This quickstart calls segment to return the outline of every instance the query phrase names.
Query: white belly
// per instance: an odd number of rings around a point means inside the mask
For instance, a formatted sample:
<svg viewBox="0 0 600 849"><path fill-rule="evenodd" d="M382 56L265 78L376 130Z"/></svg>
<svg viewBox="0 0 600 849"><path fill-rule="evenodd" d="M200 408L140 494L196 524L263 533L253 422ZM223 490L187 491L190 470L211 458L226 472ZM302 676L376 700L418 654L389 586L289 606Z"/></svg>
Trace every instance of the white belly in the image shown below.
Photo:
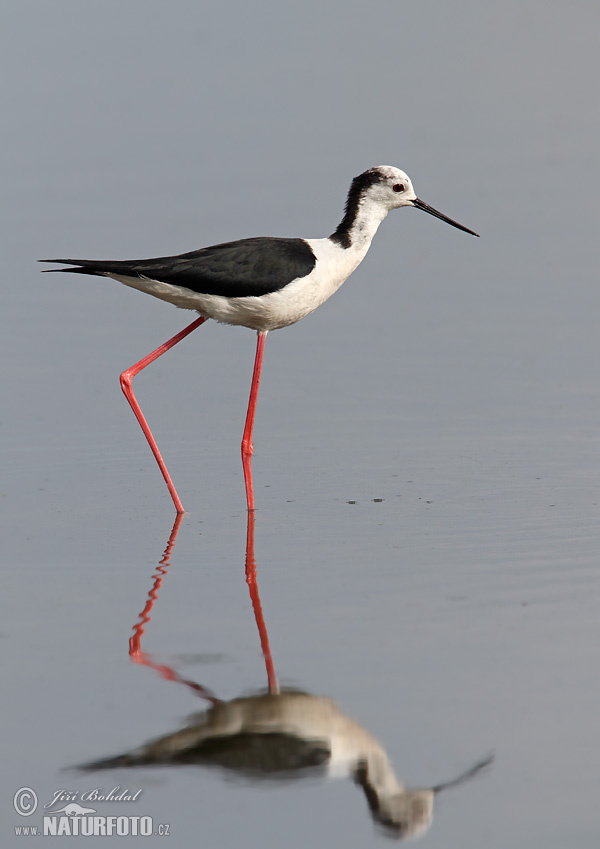
<svg viewBox="0 0 600 849"><path fill-rule="evenodd" d="M343 249L326 239L306 240L313 250L317 261L314 270L305 277L296 279L280 290L266 295L230 298L222 296L201 294L189 289L150 279L116 275L108 275L129 286L171 303L181 308L194 310L203 316L224 323L244 326L260 331L268 331L293 324L312 312L328 299L342 284L363 259L367 249Z"/></svg>

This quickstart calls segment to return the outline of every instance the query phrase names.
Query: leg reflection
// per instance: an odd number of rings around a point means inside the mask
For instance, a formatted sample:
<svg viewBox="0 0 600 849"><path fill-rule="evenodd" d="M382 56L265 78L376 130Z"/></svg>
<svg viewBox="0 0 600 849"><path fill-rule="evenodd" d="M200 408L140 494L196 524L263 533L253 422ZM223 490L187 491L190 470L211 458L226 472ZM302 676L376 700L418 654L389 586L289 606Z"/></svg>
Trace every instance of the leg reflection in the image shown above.
<svg viewBox="0 0 600 849"><path fill-rule="evenodd" d="M182 677L168 665L155 662L150 655L143 651L141 647L141 638L145 630L144 626L150 621L153 608L158 598L158 593L162 584L163 578L167 575L170 564L171 555L183 518L183 513L177 513L169 539L162 558L159 563L156 572L152 577L154 582L149 592L145 607L139 615L138 621L133 627L134 633L129 642L129 656L133 662L144 665L157 671L163 678L183 684L193 690L202 698L213 704L220 702L211 691L195 682Z"/></svg>
<svg viewBox="0 0 600 849"><path fill-rule="evenodd" d="M269 645L268 635L262 611L257 582L254 546L255 514L253 510L248 510L246 554L245 568L246 574L246 581L248 585L261 644L262 651L265 661L268 683L268 690L270 694L276 694L280 692Z"/></svg>
<svg viewBox="0 0 600 849"><path fill-rule="evenodd" d="M151 615L161 587L171 565L171 556L183 518L183 514L177 514L168 542L163 555L152 578L153 582L144 608L139 615L137 623L133 627L133 634L129 642L129 656L134 663L141 664L155 670L165 679L180 683L195 691L200 697L214 704L220 701L211 691L203 686L181 676L170 665L157 663L150 655L142 650L141 641L146 626L151 619ZM248 511L245 565L245 572L266 668L269 694L279 694L279 687L276 676L258 590L254 546L254 538L255 516L254 511Z"/></svg>

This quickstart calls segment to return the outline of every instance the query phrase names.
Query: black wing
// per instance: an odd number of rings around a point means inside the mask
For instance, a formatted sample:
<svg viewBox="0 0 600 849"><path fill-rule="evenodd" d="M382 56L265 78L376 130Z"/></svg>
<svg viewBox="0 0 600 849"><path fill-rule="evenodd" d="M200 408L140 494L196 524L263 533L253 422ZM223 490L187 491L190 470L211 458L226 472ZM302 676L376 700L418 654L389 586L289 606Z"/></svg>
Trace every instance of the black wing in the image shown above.
<svg viewBox="0 0 600 849"><path fill-rule="evenodd" d="M77 260L73 259L41 260L77 266L69 269L52 269L52 271L66 271L94 275L118 275L148 278L183 287L202 294L219 295L227 297L258 296L280 290L296 278L304 277L312 271L316 262L314 254L307 242L298 238L281 238L259 237L215 245L176 256L140 260L118 261Z"/></svg>

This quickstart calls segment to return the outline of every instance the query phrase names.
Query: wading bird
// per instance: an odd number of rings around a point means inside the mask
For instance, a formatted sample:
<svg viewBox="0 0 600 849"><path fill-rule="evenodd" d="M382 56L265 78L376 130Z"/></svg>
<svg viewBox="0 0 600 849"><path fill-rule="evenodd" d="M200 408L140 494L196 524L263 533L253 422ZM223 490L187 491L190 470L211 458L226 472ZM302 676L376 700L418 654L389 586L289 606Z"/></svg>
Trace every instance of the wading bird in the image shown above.
<svg viewBox="0 0 600 849"><path fill-rule="evenodd" d="M249 401L241 449L248 509L254 510L251 464L253 425L266 335L269 331L293 324L312 312L332 296L362 261L380 224L390 211L402 207L416 207L474 236L478 235L420 200L416 195L409 177L401 170L390 166L376 166L357 176L351 184L342 221L331 236L318 239L258 237L214 245L180 255L140 260L85 260L69 259L41 260L75 266L71 268L50 270L109 277L182 308L196 311L200 316L175 336L121 374L121 386L142 428L160 468L178 513L184 510L153 436L133 393L132 378L209 318L224 323L244 326L257 331L258 339Z"/></svg>

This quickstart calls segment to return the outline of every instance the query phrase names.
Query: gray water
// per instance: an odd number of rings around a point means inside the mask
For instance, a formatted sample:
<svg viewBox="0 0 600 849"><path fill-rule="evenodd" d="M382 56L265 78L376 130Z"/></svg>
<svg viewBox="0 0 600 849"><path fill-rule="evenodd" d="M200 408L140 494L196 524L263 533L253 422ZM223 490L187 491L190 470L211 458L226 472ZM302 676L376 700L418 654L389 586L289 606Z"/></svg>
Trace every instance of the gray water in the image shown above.
<svg viewBox="0 0 600 849"><path fill-rule="evenodd" d="M77 2L22 0L3 9L3 263L3 653L2 846L21 846L14 826L42 826L43 807L61 790L130 789L138 801L87 803L100 815L142 815L170 825L170 837L150 837L146 845L229 847L377 846L383 841L360 787L313 770L297 780L263 779L197 763L81 772L69 768L126 752L182 728L188 716L209 706L195 691L129 658L129 643L173 529L173 504L117 382L119 373L183 327L192 316L111 281L40 273L34 261L44 256L128 257L170 254L249 235L327 236L340 220L349 179L372 164L393 164L408 171L421 198L482 235L478 241L412 209L393 213L383 224L365 261L335 297L302 323L268 336L255 431L256 561L262 607L279 684L332 700L380 742L402 784L430 789L494 752L493 763L469 781L437 795L422 847L598 847L598 823L600 395L598 224L597 4L585 3L306 3ZM141 642L148 659L228 700L267 688L265 668L245 578L246 512L239 449L252 367L255 334L209 322L136 379L135 389L187 509ZM39 807L29 818L18 815L11 801L20 787L35 790Z"/></svg>

